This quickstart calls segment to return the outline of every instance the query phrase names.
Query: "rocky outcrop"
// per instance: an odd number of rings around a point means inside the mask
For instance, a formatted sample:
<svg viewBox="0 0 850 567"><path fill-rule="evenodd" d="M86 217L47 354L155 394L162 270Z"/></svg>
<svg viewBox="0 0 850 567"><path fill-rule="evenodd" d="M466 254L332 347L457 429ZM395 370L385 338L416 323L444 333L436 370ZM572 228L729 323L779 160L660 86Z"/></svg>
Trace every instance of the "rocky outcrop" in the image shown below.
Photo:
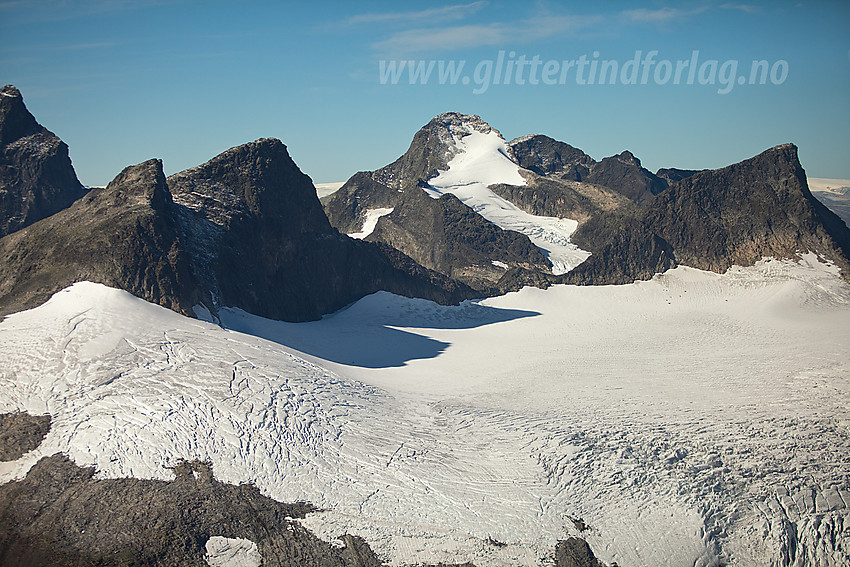
<svg viewBox="0 0 850 567"><path fill-rule="evenodd" d="M581 224L599 212L634 208L632 201L619 193L603 187L592 184L530 174L525 174L527 184L522 186L499 184L490 187L493 192L511 202L530 214L572 219Z"/></svg>
<svg viewBox="0 0 850 567"><path fill-rule="evenodd" d="M673 168L662 168L655 173L656 177L665 181L668 186L673 183L680 181L697 173L705 170L689 170Z"/></svg>
<svg viewBox="0 0 850 567"><path fill-rule="evenodd" d="M57 291L79 281L91 281L126 290L136 296L190 316L193 305L210 302L191 273L191 262L181 235L181 229L160 161L155 159L125 169L105 188L92 190L70 207L21 230L0 239L0 314L38 306Z"/></svg>
<svg viewBox="0 0 850 567"><path fill-rule="evenodd" d="M38 447L50 429L51 419L49 415L34 416L24 412L16 412L12 413L0 414L0 461L12 461L18 459L26 453Z"/></svg>
<svg viewBox="0 0 850 567"><path fill-rule="evenodd" d="M587 175L581 180L589 183L602 186L622 194L638 205L642 205L664 189L668 185L652 173L641 166L641 162L630 151L625 151L620 154L602 159L599 163L595 164Z"/></svg>
<svg viewBox="0 0 850 567"><path fill-rule="evenodd" d="M751 265L763 257L791 258L800 253L813 251L841 267L846 277L850 276L850 231L838 217L812 196L794 144L785 144L768 150L750 159L721 169L697 173L676 183L653 200L647 207L644 223L673 247L678 262L694 267L721 272L733 265Z"/></svg>
<svg viewBox="0 0 850 567"><path fill-rule="evenodd" d="M605 567L605 564L599 561L594 555L587 542L579 538L572 537L558 542L555 552L555 567Z"/></svg>
<svg viewBox="0 0 850 567"><path fill-rule="evenodd" d="M581 181L587 176L590 170L596 163L592 158L579 149L544 135L538 134L517 138L509 142L509 147L517 163L523 168L543 176L551 176L566 180Z"/></svg>
<svg viewBox="0 0 850 567"><path fill-rule="evenodd" d="M342 233L349 234L360 231L369 210L383 208L395 208L405 198L405 190L392 188L376 180L371 172L365 171L354 174L340 189L322 200L322 205L331 224ZM411 192L419 191L418 186L414 185Z"/></svg>
<svg viewBox="0 0 850 567"><path fill-rule="evenodd" d="M212 536L246 539L257 544L264 566L377 567L382 564L362 538L344 536L339 547L320 540L295 520L316 509L306 503L284 504L263 496L257 488L249 484L233 485L216 481L209 464L200 462L183 462L174 469L175 479L171 481L127 479L96 479L94 468L80 468L62 454L42 458L30 471L25 479L0 486L0 564L11 567L36 565L69 566L140 566L205 565L206 543Z"/></svg>
<svg viewBox="0 0 850 567"><path fill-rule="evenodd" d="M560 277L559 283L586 285L627 284L639 280L645 280L676 266L676 257L670 244L648 227L639 214L615 212L598 214L579 227L570 239L581 248L591 251L592 255L576 268Z"/></svg>
<svg viewBox="0 0 850 567"><path fill-rule="evenodd" d="M68 152L68 146L54 134L39 124L26 107L19 89L7 84L0 91L0 237L21 229L66 208L86 193L76 176Z"/></svg>
<svg viewBox="0 0 850 567"><path fill-rule="evenodd" d="M548 271L550 264L537 247L526 237L516 232L503 230L476 213L452 194L446 194L438 199L431 198L424 191L416 189L404 192L404 197L389 215L380 218L373 232L366 240L384 243L403 252L422 265L468 285L474 289L488 292L499 285L499 281L511 268L535 269Z"/></svg>

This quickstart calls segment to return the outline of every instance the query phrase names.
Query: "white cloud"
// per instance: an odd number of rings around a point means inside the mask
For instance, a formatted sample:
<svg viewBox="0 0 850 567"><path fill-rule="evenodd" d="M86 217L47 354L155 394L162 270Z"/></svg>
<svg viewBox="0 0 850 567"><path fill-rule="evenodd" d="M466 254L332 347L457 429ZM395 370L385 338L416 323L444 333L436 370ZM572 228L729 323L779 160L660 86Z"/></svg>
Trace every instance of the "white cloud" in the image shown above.
<svg viewBox="0 0 850 567"><path fill-rule="evenodd" d="M628 21L638 23L667 23L673 21L686 19L705 11L709 8L703 7L690 10L684 10L666 7L658 9L640 9L628 10L621 12L621 16Z"/></svg>
<svg viewBox="0 0 850 567"><path fill-rule="evenodd" d="M373 48L378 52L396 55L407 53L430 51L445 51L461 48L470 48L503 44L526 43L558 35L568 35L588 27L602 20L599 16L539 16L512 23L495 22L487 24L463 25L449 27L412 29L394 33L386 39L373 44Z"/></svg>
<svg viewBox="0 0 850 567"><path fill-rule="evenodd" d="M735 10L747 13L754 14L761 12L761 8L755 5L745 4L726 3L719 6L722 9L731 10Z"/></svg>
<svg viewBox="0 0 850 567"><path fill-rule="evenodd" d="M430 22L459 20L477 11L487 5L487 1L479 0L472 3L446 6L418 11L375 13L357 14L346 19L344 23L350 25L393 22L414 24L426 21Z"/></svg>

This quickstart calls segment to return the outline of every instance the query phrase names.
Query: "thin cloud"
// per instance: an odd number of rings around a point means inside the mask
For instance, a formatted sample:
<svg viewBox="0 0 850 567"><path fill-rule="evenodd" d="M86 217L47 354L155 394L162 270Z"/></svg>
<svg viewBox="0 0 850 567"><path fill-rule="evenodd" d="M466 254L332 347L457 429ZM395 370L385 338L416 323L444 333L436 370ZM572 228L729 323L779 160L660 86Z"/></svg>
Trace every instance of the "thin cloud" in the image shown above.
<svg viewBox="0 0 850 567"><path fill-rule="evenodd" d="M354 25L380 23L401 23L414 24L426 21L432 22L441 21L452 21L462 19L469 15L474 13L488 4L485 0L479 0L472 3L446 6L418 11L358 14L348 18L343 22L348 25Z"/></svg>
<svg viewBox="0 0 850 567"><path fill-rule="evenodd" d="M395 55L427 51L431 52L448 51L461 48L473 48L504 44L526 43L558 35L570 35L603 20L596 16L539 16L513 23L496 22L487 24L463 25L449 27L412 29L394 33L388 38L372 45L377 52Z"/></svg>
<svg viewBox="0 0 850 567"><path fill-rule="evenodd" d="M748 4L742 4L726 3L719 6L722 9L731 10L735 10L751 14L756 14L761 12L761 8L757 6Z"/></svg>
<svg viewBox="0 0 850 567"><path fill-rule="evenodd" d="M69 51L86 50L113 47L117 45L115 42L91 42L87 43L81 43L56 46L52 48L58 51Z"/></svg>
<svg viewBox="0 0 850 567"><path fill-rule="evenodd" d="M684 10L666 7L658 9L642 9L628 10L621 12L621 17L628 21L636 23L651 23L659 24L668 23L674 21L687 19L698 14L707 11L705 7L692 10Z"/></svg>

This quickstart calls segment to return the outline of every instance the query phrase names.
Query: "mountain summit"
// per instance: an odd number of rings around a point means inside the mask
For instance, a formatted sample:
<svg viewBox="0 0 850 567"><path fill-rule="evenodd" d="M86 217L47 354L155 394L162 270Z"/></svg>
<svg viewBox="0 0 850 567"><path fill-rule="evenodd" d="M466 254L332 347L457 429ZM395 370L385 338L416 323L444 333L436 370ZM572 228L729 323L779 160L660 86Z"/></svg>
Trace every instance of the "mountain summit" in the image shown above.
<svg viewBox="0 0 850 567"><path fill-rule="evenodd" d="M520 185L525 183L521 167L516 163L506 142L499 132L477 116L448 112L433 118L415 134L408 150L394 162L376 171L356 173L341 189L323 200L330 221L339 230L349 233L361 233L366 240L384 243L399 250L424 266L465 283L485 294L499 293L522 285L518 274L551 274L553 269L562 271L580 262L587 255L570 244L569 235L576 226L568 221L536 218L491 191L490 186L500 184ZM383 211L367 232L362 229L377 211Z"/></svg>
<svg viewBox="0 0 850 567"><path fill-rule="evenodd" d="M20 91L12 85L6 85L0 91L0 236L14 232L67 207L86 193L77 178L69 157L67 145L54 134L39 124L26 107Z"/></svg>

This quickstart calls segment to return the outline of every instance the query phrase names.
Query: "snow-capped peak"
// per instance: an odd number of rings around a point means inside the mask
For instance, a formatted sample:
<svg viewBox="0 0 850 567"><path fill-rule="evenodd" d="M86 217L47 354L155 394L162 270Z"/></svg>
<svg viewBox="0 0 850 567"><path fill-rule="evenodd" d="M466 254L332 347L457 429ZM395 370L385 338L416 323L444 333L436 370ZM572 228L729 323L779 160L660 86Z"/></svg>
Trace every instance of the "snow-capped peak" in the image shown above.
<svg viewBox="0 0 850 567"><path fill-rule="evenodd" d="M557 274L569 271L587 258L589 253L579 249L568 239L577 226L577 221L532 215L520 209L512 203L494 193L489 187L497 184L526 185L526 181L520 172L520 167L513 159L507 143L500 133L478 117L448 113L436 117L432 123L437 122L446 126L444 144L450 157L445 170L430 180L426 190L431 197L438 198L447 193L452 193L467 205L489 221L506 230L512 230L525 234L540 248L553 264L553 272Z"/></svg>

